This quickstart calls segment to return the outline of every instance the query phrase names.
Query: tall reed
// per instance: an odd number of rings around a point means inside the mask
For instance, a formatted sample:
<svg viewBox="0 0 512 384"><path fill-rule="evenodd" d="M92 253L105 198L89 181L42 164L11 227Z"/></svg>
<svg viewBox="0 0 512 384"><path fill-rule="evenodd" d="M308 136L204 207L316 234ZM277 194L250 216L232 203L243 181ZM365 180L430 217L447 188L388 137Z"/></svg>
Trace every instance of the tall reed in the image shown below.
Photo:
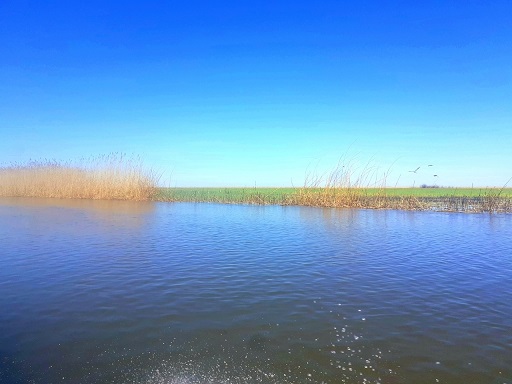
<svg viewBox="0 0 512 384"><path fill-rule="evenodd" d="M382 173L370 161L360 168L354 160L342 157L334 169L325 175L308 174L303 187L289 197L287 203L293 205L341 208L401 209L414 210L420 210L428 208L426 204L413 196L387 196L386 185L389 169Z"/></svg>
<svg viewBox="0 0 512 384"><path fill-rule="evenodd" d="M121 153L111 153L97 157L83 158L77 161L31 160L26 163L15 163L0 168L0 196L19 197L40 197L63 198L94 199L145 200L151 199L155 196L159 177L154 171L145 167L140 157L129 157Z"/></svg>
<svg viewBox="0 0 512 384"><path fill-rule="evenodd" d="M393 192L393 188L389 189L386 185L389 169L382 173L368 161L364 167L358 167L354 161L343 157L332 171L324 175L308 174L303 187L287 197L285 204L290 205L342 208L395 209L402 210L425 210L459 212L512 213L512 199L506 193L506 187L512 178L501 188L489 188L476 196L470 193L459 195L422 196L415 193L414 189L404 189L403 193L397 194Z"/></svg>

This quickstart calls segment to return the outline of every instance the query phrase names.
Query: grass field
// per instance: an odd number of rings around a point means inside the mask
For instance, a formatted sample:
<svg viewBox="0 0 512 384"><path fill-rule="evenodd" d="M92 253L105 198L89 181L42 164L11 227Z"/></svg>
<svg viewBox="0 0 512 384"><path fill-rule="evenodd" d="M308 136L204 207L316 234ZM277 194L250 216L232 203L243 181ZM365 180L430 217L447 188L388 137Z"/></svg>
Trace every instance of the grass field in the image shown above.
<svg viewBox="0 0 512 384"><path fill-rule="evenodd" d="M512 188L385 188L385 192L387 196L405 196L428 197L480 197L489 194L499 194L503 197L508 197L512 198ZM376 194L381 192L381 189L370 188L366 190L370 194Z"/></svg>
<svg viewBox="0 0 512 384"><path fill-rule="evenodd" d="M196 202L236 202L238 203L255 201L260 199L269 204L284 202L294 194L298 193L303 188L236 188L226 187L224 188L160 188L157 194L157 199ZM414 197L427 198L460 197L476 198L491 194L496 194L500 193L500 197L512 198L512 188L404 188L368 188L359 190L362 193L371 196L383 194L390 197ZM323 188L313 188L311 191L321 192Z"/></svg>
<svg viewBox="0 0 512 384"><path fill-rule="evenodd" d="M285 204L291 195L292 195L298 190L294 188L160 188L155 198L166 201L197 202L235 203L258 204Z"/></svg>

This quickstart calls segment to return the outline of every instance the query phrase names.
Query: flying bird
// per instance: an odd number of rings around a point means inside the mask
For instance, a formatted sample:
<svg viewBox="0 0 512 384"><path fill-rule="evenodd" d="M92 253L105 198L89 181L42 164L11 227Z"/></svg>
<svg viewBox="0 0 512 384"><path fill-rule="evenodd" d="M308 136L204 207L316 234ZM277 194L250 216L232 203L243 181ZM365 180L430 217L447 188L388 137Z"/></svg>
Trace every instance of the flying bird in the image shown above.
<svg viewBox="0 0 512 384"><path fill-rule="evenodd" d="M438 177L438 175L433 175L434 177Z"/></svg>
<svg viewBox="0 0 512 384"><path fill-rule="evenodd" d="M428 167L432 167L434 165L428 165Z"/></svg>
<svg viewBox="0 0 512 384"><path fill-rule="evenodd" d="M421 167L417 167L414 171L409 171L407 172L417 173L417 172L420 168Z"/></svg>

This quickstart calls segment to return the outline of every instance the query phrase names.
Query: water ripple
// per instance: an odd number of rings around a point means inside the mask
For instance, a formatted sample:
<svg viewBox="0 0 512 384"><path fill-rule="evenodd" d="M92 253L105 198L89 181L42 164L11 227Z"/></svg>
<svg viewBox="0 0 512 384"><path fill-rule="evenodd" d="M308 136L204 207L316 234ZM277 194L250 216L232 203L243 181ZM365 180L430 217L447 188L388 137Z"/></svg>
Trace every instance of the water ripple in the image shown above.
<svg viewBox="0 0 512 384"><path fill-rule="evenodd" d="M493 382L511 382L512 308L508 303L512 292L512 229L509 216L279 207L228 206L212 204L159 204L68 202L10 201L0 201L0 309L0 382L38 382L223 383L328 383Z"/></svg>

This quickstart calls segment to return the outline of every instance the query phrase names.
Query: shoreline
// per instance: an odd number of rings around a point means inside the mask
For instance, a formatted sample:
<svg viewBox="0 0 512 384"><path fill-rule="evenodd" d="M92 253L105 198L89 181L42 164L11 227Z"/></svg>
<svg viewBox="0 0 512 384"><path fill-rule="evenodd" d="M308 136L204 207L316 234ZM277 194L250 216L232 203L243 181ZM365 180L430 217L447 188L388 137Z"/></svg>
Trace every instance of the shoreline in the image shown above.
<svg viewBox="0 0 512 384"><path fill-rule="evenodd" d="M512 188L472 189L473 195L469 189L445 188L436 191L419 188L362 189L356 188L351 189L301 188L159 188L152 201L234 204L261 205L304 206L331 208L390 209L409 211L421 211L475 213L512 213Z"/></svg>

